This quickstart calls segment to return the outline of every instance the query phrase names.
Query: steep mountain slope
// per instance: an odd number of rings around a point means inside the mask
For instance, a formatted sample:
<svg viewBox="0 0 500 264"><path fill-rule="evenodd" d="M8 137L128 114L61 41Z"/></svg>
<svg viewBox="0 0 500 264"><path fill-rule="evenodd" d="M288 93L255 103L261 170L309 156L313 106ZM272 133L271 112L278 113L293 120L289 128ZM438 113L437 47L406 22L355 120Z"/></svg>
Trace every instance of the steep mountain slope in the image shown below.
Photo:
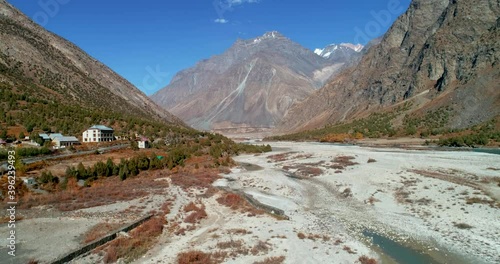
<svg viewBox="0 0 500 264"><path fill-rule="evenodd" d="M151 97L154 101L195 127L202 129L257 128L269 128L275 126L287 112L292 104L301 100L323 85L327 80L342 64L333 62L321 57L306 49L277 32L269 32L260 37L248 40L239 40L230 48L222 54L200 62L192 68L180 72L174 77L169 85L155 94Z"/></svg>
<svg viewBox="0 0 500 264"><path fill-rule="evenodd" d="M396 105L409 100L411 108L406 114L417 116L431 110L446 106L449 111L448 127L463 128L491 119L500 114L500 68L498 62L500 51L500 3L495 0L413 0L407 12L399 17L380 42L369 49L357 65L343 71L323 88L304 101L294 106L280 126L281 131L295 131L320 127L326 124L355 119Z"/></svg>
<svg viewBox="0 0 500 264"><path fill-rule="evenodd" d="M91 57L73 44L47 31L33 22L23 14L4 0L0 0L0 83L5 92L16 94L29 95L32 100L44 100L62 105L75 106L96 111L103 111L111 113L117 113L144 118L170 124L184 124L180 120L155 104L144 94L123 78L101 63ZM15 104L5 110L15 110Z"/></svg>

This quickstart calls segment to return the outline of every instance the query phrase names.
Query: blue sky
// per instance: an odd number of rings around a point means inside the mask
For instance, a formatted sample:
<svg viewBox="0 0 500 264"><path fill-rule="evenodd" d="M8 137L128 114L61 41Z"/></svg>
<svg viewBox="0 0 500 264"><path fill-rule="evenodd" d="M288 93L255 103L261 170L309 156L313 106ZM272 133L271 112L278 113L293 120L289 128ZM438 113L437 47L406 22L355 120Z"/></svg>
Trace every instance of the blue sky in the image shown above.
<svg viewBox="0 0 500 264"><path fill-rule="evenodd" d="M7 0L36 22L53 32L71 41L127 79L148 95L167 85L172 77L180 70L193 66L199 61L221 53L231 46L238 38L248 39L262 35L266 32L276 30L309 49L320 48L332 43L350 42L366 44L369 39L382 35L390 26L395 19L408 8L410 0L371 0L349 1L315 0L166 0L131 1L127 0L117 1L88 0L84 1L70 0Z"/></svg>

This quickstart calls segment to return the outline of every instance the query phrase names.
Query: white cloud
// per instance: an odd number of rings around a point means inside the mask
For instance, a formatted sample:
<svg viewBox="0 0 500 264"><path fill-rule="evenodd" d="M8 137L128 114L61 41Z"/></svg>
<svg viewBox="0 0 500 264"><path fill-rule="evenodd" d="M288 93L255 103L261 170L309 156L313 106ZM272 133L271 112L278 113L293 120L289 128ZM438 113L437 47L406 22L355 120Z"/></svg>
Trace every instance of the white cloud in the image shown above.
<svg viewBox="0 0 500 264"><path fill-rule="evenodd" d="M230 5L238 5L246 3L257 3L260 1L258 0L229 0L226 2Z"/></svg>
<svg viewBox="0 0 500 264"><path fill-rule="evenodd" d="M215 19L214 22L217 23L224 24L229 22L229 21L223 18L218 18L220 19Z"/></svg>
<svg viewBox="0 0 500 264"><path fill-rule="evenodd" d="M223 17L225 13L233 11L235 6L246 4L258 3L262 0L214 0L213 5L217 13L219 18L214 20L215 24L216 23L224 24L230 22Z"/></svg>

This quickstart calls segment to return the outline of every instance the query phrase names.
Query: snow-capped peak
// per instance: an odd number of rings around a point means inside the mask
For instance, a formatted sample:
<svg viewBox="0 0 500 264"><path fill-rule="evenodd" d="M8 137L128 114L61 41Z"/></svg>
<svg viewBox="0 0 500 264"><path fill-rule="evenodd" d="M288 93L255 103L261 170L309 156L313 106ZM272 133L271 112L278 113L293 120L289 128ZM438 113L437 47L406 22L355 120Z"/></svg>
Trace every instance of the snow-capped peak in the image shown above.
<svg viewBox="0 0 500 264"><path fill-rule="evenodd" d="M361 44L357 44L345 43L341 43L340 46L346 47L351 49L357 52L359 52L365 47Z"/></svg>
<svg viewBox="0 0 500 264"><path fill-rule="evenodd" d="M334 53L338 52L351 50L356 52L360 52L364 47L364 46L360 44L342 43L340 44L331 44L322 49L318 48L314 50L314 53L325 58L330 58Z"/></svg>
<svg viewBox="0 0 500 264"><path fill-rule="evenodd" d="M267 32L263 35L254 39L253 42L254 43L259 43L263 40L268 39L273 39L284 38L284 36L280 33L277 31L269 31L271 32Z"/></svg>

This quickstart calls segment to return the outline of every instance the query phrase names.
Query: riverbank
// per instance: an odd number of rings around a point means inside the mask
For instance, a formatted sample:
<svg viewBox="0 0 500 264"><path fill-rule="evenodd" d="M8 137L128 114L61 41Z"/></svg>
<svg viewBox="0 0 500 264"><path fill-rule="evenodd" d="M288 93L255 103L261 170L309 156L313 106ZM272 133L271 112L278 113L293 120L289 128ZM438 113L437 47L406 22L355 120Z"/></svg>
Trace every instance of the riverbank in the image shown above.
<svg viewBox="0 0 500 264"><path fill-rule="evenodd" d="M276 151L268 155L236 157L237 161L260 166L261 170L248 171L243 168L236 169L217 184L244 191L263 203L283 209L291 218L292 226L306 228L312 233L336 233L351 241L350 247L368 254L377 254L359 240L359 233L367 229L373 230L405 245L406 241L421 241L420 250L431 256L439 263L453 259L454 263L499 263L500 233L498 194L500 188L497 183L500 174L493 164L500 164L500 156L481 153L458 151L411 150L387 148L374 148L314 143L298 143L280 142L271 144ZM353 260L348 256L344 256L345 261Z"/></svg>

